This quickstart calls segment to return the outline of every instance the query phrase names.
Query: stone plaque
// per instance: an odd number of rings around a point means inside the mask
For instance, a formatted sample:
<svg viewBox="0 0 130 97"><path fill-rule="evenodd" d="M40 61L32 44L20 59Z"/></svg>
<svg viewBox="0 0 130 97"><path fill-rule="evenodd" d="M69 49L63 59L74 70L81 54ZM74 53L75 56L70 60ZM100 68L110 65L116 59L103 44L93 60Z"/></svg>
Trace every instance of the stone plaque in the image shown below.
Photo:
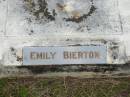
<svg viewBox="0 0 130 97"><path fill-rule="evenodd" d="M23 50L23 65L64 65L71 64L69 65L74 64L103 64L107 63L107 50L106 46L58 46L54 47L24 47Z"/></svg>

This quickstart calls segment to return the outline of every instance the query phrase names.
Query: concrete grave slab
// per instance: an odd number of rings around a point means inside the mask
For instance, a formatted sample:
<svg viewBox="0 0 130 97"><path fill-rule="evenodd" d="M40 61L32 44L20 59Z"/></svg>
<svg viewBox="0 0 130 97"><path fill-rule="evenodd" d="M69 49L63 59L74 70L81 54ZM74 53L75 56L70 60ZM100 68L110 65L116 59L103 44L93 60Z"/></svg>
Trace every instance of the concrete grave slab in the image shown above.
<svg viewBox="0 0 130 97"><path fill-rule="evenodd" d="M0 44L3 48L0 48L0 63L7 65L13 65L22 66L22 57L21 53L24 46L58 46L62 45L66 46L71 45L86 45L99 44L108 45L108 49L109 48L113 47L113 44L119 47L120 50L118 50L120 57L115 61L109 57L109 63L124 63L124 59L130 56L129 36L130 36L129 32L130 26L130 20L129 18L130 14L129 12L130 4L129 0L77 0L75 3L75 0L62 0L48 0L45 3L44 0L0 0ZM79 6L83 4L84 1L84 6L78 7L77 6L75 11L75 5ZM40 2L44 4L42 5L46 5L41 7ZM111 56L111 54L108 53L108 56ZM108 43L102 43L102 41L106 42ZM89 7L83 7L87 5ZM59 7L59 9L56 8ZM112 52L114 51L109 51Z"/></svg>

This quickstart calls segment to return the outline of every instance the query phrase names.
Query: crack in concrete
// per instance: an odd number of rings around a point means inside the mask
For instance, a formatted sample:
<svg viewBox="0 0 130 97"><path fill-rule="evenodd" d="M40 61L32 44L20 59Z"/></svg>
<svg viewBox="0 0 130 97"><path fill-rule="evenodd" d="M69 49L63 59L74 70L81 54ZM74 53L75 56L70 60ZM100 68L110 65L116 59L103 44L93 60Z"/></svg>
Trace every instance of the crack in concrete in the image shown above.
<svg viewBox="0 0 130 97"><path fill-rule="evenodd" d="M122 20L119 7L119 1L117 0L118 13L120 26L122 34L124 31L124 29Z"/></svg>

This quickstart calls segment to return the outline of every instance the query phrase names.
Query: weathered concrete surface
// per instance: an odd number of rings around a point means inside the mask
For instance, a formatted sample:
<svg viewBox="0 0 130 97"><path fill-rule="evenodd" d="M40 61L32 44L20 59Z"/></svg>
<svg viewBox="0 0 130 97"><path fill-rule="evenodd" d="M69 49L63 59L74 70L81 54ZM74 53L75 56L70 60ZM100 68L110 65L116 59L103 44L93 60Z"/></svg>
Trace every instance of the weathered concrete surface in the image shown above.
<svg viewBox="0 0 130 97"><path fill-rule="evenodd" d="M68 18L71 16L68 17L69 12L66 12L67 14L61 11L57 11L56 2L60 2L60 0L54 0L56 1L50 0L46 3L48 3L45 8L49 8L48 9L47 13L46 11L47 17L44 13L39 3L37 2L39 2L43 3L45 5L43 2L40 2L43 0L20 0L22 1L16 0L10 1L8 0L8 3L6 7L8 8L7 25L6 24L7 29L6 34L8 36L20 36L18 35L25 36L40 36L45 34L45 33L50 35L59 33L59 34L63 35L76 33L77 34L81 33L88 34L86 33L107 34L118 34L122 33L122 29L121 18L119 15L120 13L118 7L118 1L116 0L96 0L90 1L92 0L86 0L84 1L90 8L88 7L88 9L85 7L80 6L82 10L81 13L81 17L85 14L89 14L85 16L81 22L77 23L70 19L70 21L65 21L64 18ZM74 0L69 1L63 0L64 2L69 3L69 6L74 6L73 5L73 3L72 4L69 2L74 2L76 4L77 4L83 1L76 1ZM52 8L58 12L56 12L57 15L49 15L49 13L51 14L52 12ZM32 2L36 5L35 6L31 5L30 2ZM54 17L55 20L51 19L50 18L50 17ZM84 12L85 10L86 12L86 13ZM93 7L91 8L92 5Z"/></svg>
<svg viewBox="0 0 130 97"><path fill-rule="evenodd" d="M107 63L110 64L123 64L127 61L126 56L125 52L124 54L125 49L123 43L122 43L119 41L108 39L106 38L105 40L100 37L99 39L90 38L82 37L83 38L76 37L74 38L70 37L64 38L63 37L56 39L58 38L44 38L46 37L40 38L32 38L26 37L22 38L8 37L8 39L6 38L0 39L3 40L3 46L5 46L5 48L1 48L1 53L2 53L1 57L1 61L0 62L6 66L10 66L12 65L17 66L21 66L22 64L22 48L26 46L57 46L61 46L84 45L104 45L108 46L107 48L108 52L107 57ZM114 57L113 53L117 54L116 55L116 59L114 59ZM17 38L17 42L16 40ZM6 39L8 40L5 40Z"/></svg>
<svg viewBox="0 0 130 97"><path fill-rule="evenodd" d="M123 63L128 61L127 58L130 54L129 37L130 35L129 30L130 26L130 22L129 15L130 17L129 8L129 4L130 4L129 0L85 0L86 2L85 3L89 5L88 9L84 9L84 7L83 6L83 10L89 10L85 12L87 13L81 12L80 15L82 21L78 22L78 23L74 21L70 19L72 21L66 21L62 18L59 17L52 14L55 19L55 20L49 18L45 17L43 11L39 12L39 11L39 5L35 2L36 4L36 9L32 4L32 0L0 0L0 46L1 44L0 51L0 64L5 65L15 65L20 66L22 63L22 59L21 51L24 46L50 46L57 45L55 46L64 45L89 44L101 43L101 41L95 41L96 40L113 40L113 42L118 41L119 41L119 45L120 51L119 50L120 57L121 58L113 62L118 63L120 60L122 64ZM63 12L57 12L58 16L63 16L64 18L68 18L68 15ZM57 3L53 0L49 0L47 4L53 7L51 3L53 1L55 5ZM109 56L109 62L113 63L112 59ZM38 17L33 14L37 12L38 12ZM47 10L51 13L52 13L52 10ZM30 4L26 1L31 1L31 3ZM49 9L51 7L45 6ZM41 0L33 0L35 1L40 1ZM84 15L85 13L85 17L81 17ZM93 42L89 40L93 40L94 42ZM80 1L76 1L79 2L80 4Z"/></svg>

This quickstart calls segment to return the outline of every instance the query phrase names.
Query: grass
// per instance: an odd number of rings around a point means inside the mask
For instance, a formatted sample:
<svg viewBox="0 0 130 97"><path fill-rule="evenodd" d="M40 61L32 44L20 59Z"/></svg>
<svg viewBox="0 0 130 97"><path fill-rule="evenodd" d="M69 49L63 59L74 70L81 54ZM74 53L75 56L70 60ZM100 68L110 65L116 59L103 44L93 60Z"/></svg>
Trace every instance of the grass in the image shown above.
<svg viewBox="0 0 130 97"><path fill-rule="evenodd" d="M70 77L62 78L35 78L29 77L27 78L4 78L0 79L0 97L130 97L130 78L93 78L89 79L85 78L76 78Z"/></svg>

